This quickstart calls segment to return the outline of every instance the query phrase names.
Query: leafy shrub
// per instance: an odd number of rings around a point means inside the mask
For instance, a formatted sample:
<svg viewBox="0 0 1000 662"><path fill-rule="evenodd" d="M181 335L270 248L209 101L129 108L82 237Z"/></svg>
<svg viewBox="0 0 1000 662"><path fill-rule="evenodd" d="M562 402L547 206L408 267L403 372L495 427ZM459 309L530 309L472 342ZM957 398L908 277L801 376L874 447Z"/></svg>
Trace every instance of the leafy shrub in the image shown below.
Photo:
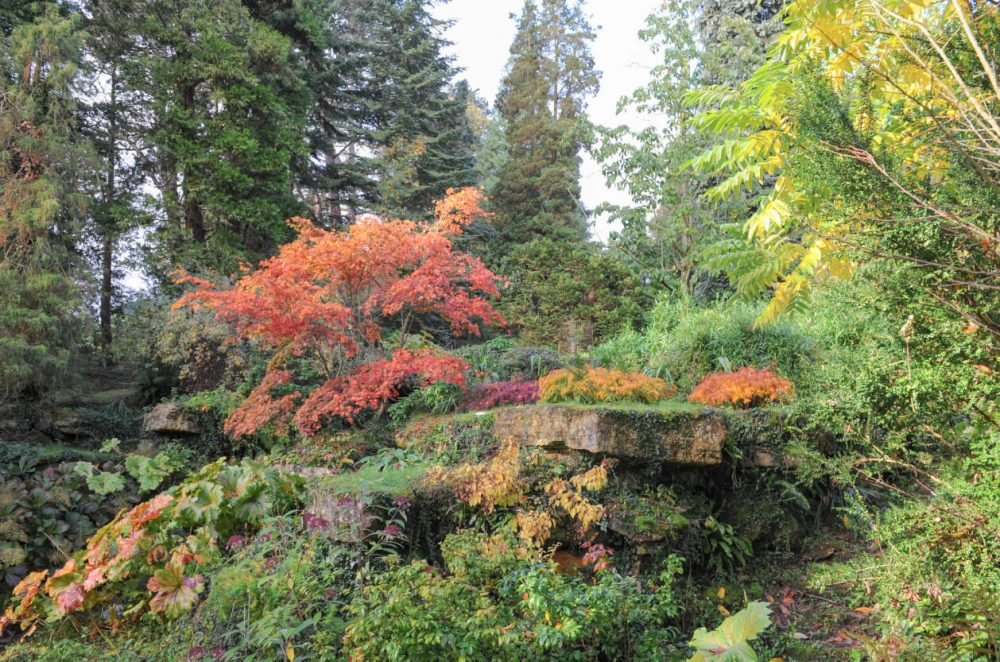
<svg viewBox="0 0 1000 662"><path fill-rule="evenodd" d="M27 572L63 562L68 551L80 547L101 524L110 520L121 509L136 504L140 495L175 477L186 467L189 454L182 448L165 445L154 457L135 453L124 456L118 452L116 441L105 444L100 453L18 445L3 446L5 451L19 454L17 463L0 458L0 570L8 587L17 584Z"/></svg>
<svg viewBox="0 0 1000 662"><path fill-rule="evenodd" d="M210 590L199 612L218 624L201 643L201 649L221 649L227 652L227 659L289 659L292 655L303 658L328 656L339 649L345 625L345 611L350 602L355 575L364 562L359 548L338 543L330 536L324 533L315 518L307 517L304 523L297 518L286 517L269 520L254 539L245 541L231 563L222 566L211 578Z"/></svg>
<svg viewBox="0 0 1000 662"><path fill-rule="evenodd" d="M500 444L492 432L494 418L488 414L471 419L421 420L412 422L396 434L396 442L402 447L433 456L440 463L450 465L465 461L479 462L496 452Z"/></svg>
<svg viewBox="0 0 1000 662"><path fill-rule="evenodd" d="M439 466L429 470L426 475L429 484L440 484L449 487L462 501L488 515L500 510L513 515L515 529L522 540L536 546L545 545L559 524L567 524L577 539L583 542L605 515L605 507L593 501L587 493L599 492L607 486L610 468L614 465L614 460L606 459L599 464L580 470L567 478L567 467L539 455L536 450L522 452L517 443L506 440L496 454L481 463L469 462L450 469Z"/></svg>
<svg viewBox="0 0 1000 662"><path fill-rule="evenodd" d="M779 372L797 379L814 359L816 351L815 336L807 332L800 323L785 319L762 328L755 328L754 324L760 309L759 305L737 301L718 303L704 308L683 300L664 299L649 312L647 328L641 332L627 332L595 348L592 354L594 361L601 366L631 371L640 370L647 374L672 379L684 390L690 390L704 374L729 366L737 368L753 365L774 365Z"/></svg>
<svg viewBox="0 0 1000 662"><path fill-rule="evenodd" d="M667 383L662 379L648 376L638 373L628 373L620 370L601 368L589 368L583 372L566 369L555 370L539 380L540 399L545 402L564 402L568 401L586 403L633 401L652 403L672 397L677 391L676 386Z"/></svg>
<svg viewBox="0 0 1000 662"><path fill-rule="evenodd" d="M557 352L551 349L542 347L516 347L500 357L500 378L507 380L535 380L553 370L564 367L565 363Z"/></svg>
<svg viewBox="0 0 1000 662"><path fill-rule="evenodd" d="M438 382L419 389L399 399L388 407L388 412L393 422L397 425L401 425L409 418L418 413L444 414L456 409L462 396L462 387L456 384L447 382Z"/></svg>
<svg viewBox="0 0 1000 662"><path fill-rule="evenodd" d="M997 659L1000 654L1000 487L1000 434L992 433L973 446L971 456L953 466L933 483L936 494L907 499L885 509L864 499L860 493L843 511L858 533L866 537L878 555L861 555L842 563L825 565L813 573L812 587L822 589L832 584L851 590L858 604L879 604L881 626L885 635L904 641L908 659ZM875 582L864 579L874 560L882 565Z"/></svg>
<svg viewBox="0 0 1000 662"><path fill-rule="evenodd" d="M756 406L769 402L785 399L793 395L792 383L780 377L772 370L747 367L731 372L717 372L706 375L688 397L688 401L709 405L729 404L744 407Z"/></svg>
<svg viewBox="0 0 1000 662"><path fill-rule="evenodd" d="M505 405L516 405L531 404L537 402L539 398L539 386L537 381L526 381L517 380L510 381L476 385L467 390L461 401L459 406L461 410L466 411L486 410Z"/></svg>
<svg viewBox="0 0 1000 662"><path fill-rule="evenodd" d="M669 567L659 588L644 587L635 579L607 570L598 573L591 584L583 577L560 574L540 553L526 548L507 533L486 537L468 530L448 536L442 546L448 575L417 561L380 575L359 593L350 607L351 618L345 634L346 653L357 658L387 660L430 659L508 659L531 660L554 659L629 659L654 653L673 633L666 624L679 612L669 587L678 566Z"/></svg>
<svg viewBox="0 0 1000 662"><path fill-rule="evenodd" d="M215 319L209 312L183 309L166 314L170 302L163 302L162 309L156 312L158 319L155 337L155 358L176 371L181 393L188 394L219 388L233 388L242 380L243 375L253 362L256 353L249 343L236 341L229 325Z"/></svg>
<svg viewBox="0 0 1000 662"><path fill-rule="evenodd" d="M112 438L130 439L139 435L141 419L139 413L123 401L117 401L99 409L79 408L75 411L81 419L81 426L99 439Z"/></svg>
<svg viewBox="0 0 1000 662"><path fill-rule="evenodd" d="M501 312L511 323L524 343L558 347L563 341L563 324L570 319L592 326L595 340L600 341L640 322L642 311L640 288L635 276L612 257L583 247L540 238L515 248L507 258L503 271L511 276L511 286L501 302Z"/></svg>
<svg viewBox="0 0 1000 662"><path fill-rule="evenodd" d="M518 347L513 339L507 336L500 336L484 343L466 346L458 350L457 354L467 362L473 375L478 379L485 381L535 380L550 371L565 366L558 352L546 347Z"/></svg>
<svg viewBox="0 0 1000 662"><path fill-rule="evenodd" d="M325 231L302 217L289 220L299 235L256 271L245 275L230 287L220 288L208 280L182 274L178 282L193 284L197 288L182 297L174 307L212 310L217 320L233 324L238 338L256 341L276 352L262 381L226 420L226 433L233 438L249 436L270 425L283 430L293 425L303 434L312 435L330 421L353 424L360 415L379 411L413 387L445 382L465 386L465 362L427 347L410 348L414 316L434 315L446 323L452 336L480 335L480 325L504 323L489 301L498 294L499 278L476 257L456 251L451 240L475 217L482 216L477 189L468 188L452 192L435 206L436 222L430 223L364 217L343 230ZM295 368L305 355L323 368L320 379L301 379Z"/></svg>
<svg viewBox="0 0 1000 662"><path fill-rule="evenodd" d="M31 573L14 588L14 600L0 620L0 631L15 623L30 633L41 619L52 623L76 612L114 600L175 617L191 608L205 585L203 577L195 571L219 556L221 546L233 535L245 535L268 515L288 510L300 504L300 480L289 478L275 470L249 461L227 467L222 459L203 468L185 482L117 516L88 540L86 548L70 557L62 567L51 574L46 570ZM147 587L147 593L133 593L136 585Z"/></svg>

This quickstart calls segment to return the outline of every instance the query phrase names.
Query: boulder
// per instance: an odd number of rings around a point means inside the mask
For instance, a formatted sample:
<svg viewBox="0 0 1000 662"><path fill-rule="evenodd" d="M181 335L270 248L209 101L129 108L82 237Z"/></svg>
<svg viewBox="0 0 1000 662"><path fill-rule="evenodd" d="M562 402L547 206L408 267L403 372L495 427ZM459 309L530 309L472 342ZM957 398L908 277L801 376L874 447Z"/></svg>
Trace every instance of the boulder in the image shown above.
<svg viewBox="0 0 1000 662"><path fill-rule="evenodd" d="M753 449L749 455L748 462L750 466L762 468L795 468L798 464L797 458L787 455L778 456L774 451L762 449Z"/></svg>
<svg viewBox="0 0 1000 662"><path fill-rule="evenodd" d="M82 418L76 410L68 408L60 408L53 411L51 415L51 420L50 429L64 436L78 436L82 434L85 426Z"/></svg>
<svg viewBox="0 0 1000 662"><path fill-rule="evenodd" d="M143 417L143 433L170 434L200 434L203 430L198 423L187 418L181 406L176 403L162 403L157 405Z"/></svg>
<svg viewBox="0 0 1000 662"><path fill-rule="evenodd" d="M499 409L494 412L494 433L500 440L513 440L522 445L537 445L551 449L564 448L632 460L690 465L716 465L722 462L727 428L722 414L710 409L663 411L596 406L592 407L552 404L534 405Z"/></svg>

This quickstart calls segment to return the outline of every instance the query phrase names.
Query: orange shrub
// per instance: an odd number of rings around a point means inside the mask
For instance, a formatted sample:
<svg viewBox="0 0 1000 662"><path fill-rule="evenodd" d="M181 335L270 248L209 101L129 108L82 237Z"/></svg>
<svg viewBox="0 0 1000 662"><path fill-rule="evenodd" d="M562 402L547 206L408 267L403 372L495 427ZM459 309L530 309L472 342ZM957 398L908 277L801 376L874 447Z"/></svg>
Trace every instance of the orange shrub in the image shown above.
<svg viewBox="0 0 1000 662"><path fill-rule="evenodd" d="M544 402L574 401L584 403L594 403L628 401L651 403L670 398L676 393L677 389L673 384L667 384L663 379L651 377L638 373L630 373L619 370L600 368L589 368L584 372L562 369L553 371L539 380L540 400Z"/></svg>
<svg viewBox="0 0 1000 662"><path fill-rule="evenodd" d="M688 397L688 401L709 405L729 404L744 407L756 406L767 402L785 399L793 394L793 388L791 382L778 376L772 369L757 369L751 366L740 369L734 372L717 372L706 375Z"/></svg>

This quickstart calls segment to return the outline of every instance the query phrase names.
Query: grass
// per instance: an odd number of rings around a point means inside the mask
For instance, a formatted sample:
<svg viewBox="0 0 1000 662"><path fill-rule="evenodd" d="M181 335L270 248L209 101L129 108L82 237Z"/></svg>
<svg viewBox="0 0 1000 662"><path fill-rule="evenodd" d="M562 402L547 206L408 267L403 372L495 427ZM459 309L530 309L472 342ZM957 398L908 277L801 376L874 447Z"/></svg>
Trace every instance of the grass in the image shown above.
<svg viewBox="0 0 1000 662"><path fill-rule="evenodd" d="M412 493L414 486L421 480L432 465L430 462L416 462L400 467L392 467L379 471L377 467L366 466L357 471L315 478L318 487L333 494L354 495L361 493L380 493L398 496Z"/></svg>

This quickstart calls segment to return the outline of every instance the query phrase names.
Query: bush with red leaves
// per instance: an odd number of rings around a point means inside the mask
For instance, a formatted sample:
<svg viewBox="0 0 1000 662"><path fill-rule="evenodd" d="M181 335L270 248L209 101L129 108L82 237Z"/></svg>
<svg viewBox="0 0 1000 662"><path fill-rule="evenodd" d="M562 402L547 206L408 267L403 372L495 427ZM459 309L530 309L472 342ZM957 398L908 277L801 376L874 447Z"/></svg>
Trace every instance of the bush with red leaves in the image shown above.
<svg viewBox="0 0 1000 662"><path fill-rule="evenodd" d="M506 405L514 405L533 404L539 400L539 387L537 381L514 380L487 384L481 384L474 386L467 391L460 405L460 409L464 411L484 410Z"/></svg>

